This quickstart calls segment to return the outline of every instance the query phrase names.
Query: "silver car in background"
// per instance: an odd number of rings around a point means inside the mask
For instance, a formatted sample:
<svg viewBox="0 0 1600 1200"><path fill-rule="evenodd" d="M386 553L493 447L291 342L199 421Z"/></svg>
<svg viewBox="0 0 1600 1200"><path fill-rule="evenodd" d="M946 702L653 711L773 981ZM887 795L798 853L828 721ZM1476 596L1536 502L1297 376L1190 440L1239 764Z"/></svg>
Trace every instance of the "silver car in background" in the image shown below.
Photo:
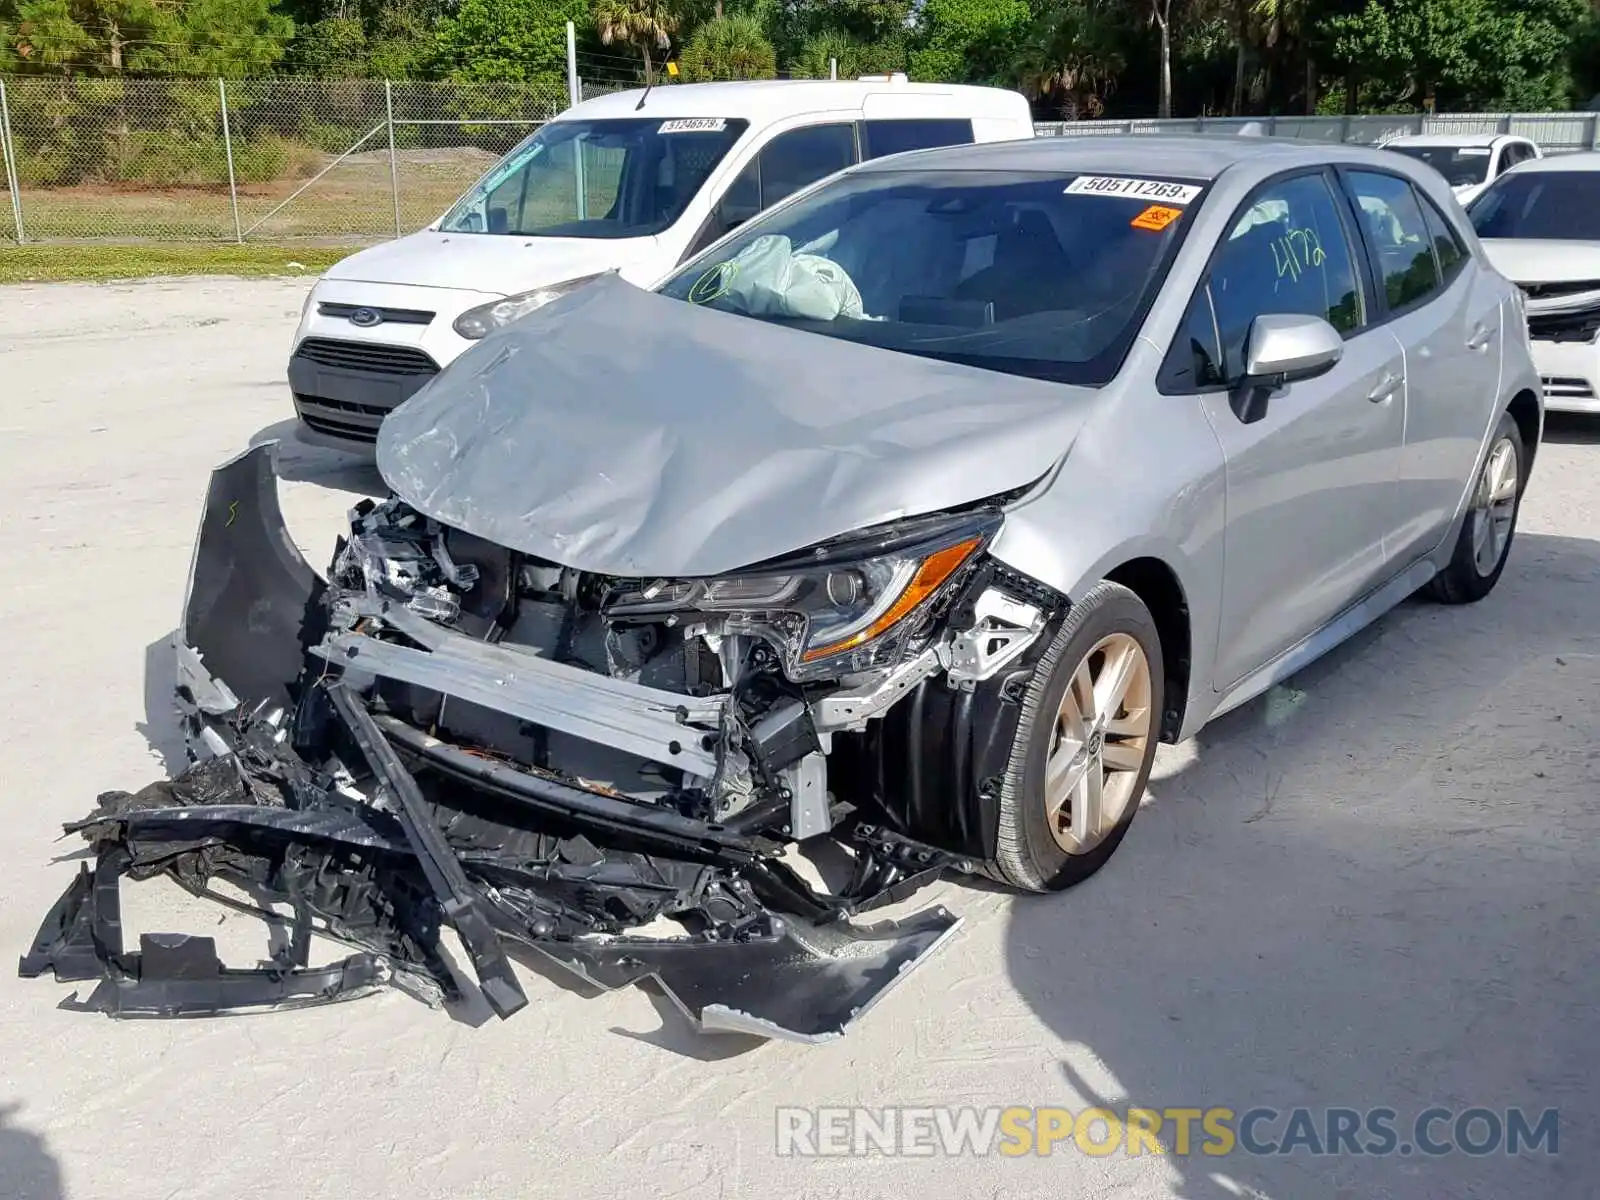
<svg viewBox="0 0 1600 1200"><path fill-rule="evenodd" d="M26 969L84 970L100 943L50 946L120 865L150 863L204 832L207 862L383 956L383 967L451 984L427 952L442 920L454 924L500 1016L527 1003L498 939L520 940L607 988L654 975L704 1026L813 1040L834 1036L954 929L944 909L864 930L847 918L907 895L942 871L983 872L1022 891L1062 890L1102 867L1134 821L1158 743L1185 739L1422 589L1447 604L1482 599L1502 573L1544 421L1520 294L1492 268L1440 175L1395 153L1261 140L1083 138L937 149L874 160L810 186L716 242L651 291L605 275L481 340L384 421L376 459L392 495L360 506L323 582L298 558L280 522L267 447L248 452L213 476L178 643L179 687L198 767L91 817L102 869L57 906ZM337 977L218 975L208 958L132 1005L192 1012L289 992L327 999L373 981L372 962L348 962ZM855 866L821 891L785 863L787 850L830 842ZM660 917L680 922L682 939L627 936ZM275 856L288 836L303 880Z"/></svg>

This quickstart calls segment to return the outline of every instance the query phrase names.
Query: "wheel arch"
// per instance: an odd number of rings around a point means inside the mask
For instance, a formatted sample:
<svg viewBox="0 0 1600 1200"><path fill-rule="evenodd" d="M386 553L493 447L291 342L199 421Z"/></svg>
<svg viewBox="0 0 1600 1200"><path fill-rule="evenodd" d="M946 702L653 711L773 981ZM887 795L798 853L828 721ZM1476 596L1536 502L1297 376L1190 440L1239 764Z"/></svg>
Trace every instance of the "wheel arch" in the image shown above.
<svg viewBox="0 0 1600 1200"><path fill-rule="evenodd" d="M1150 611L1161 642L1165 701L1160 726L1161 741L1175 742L1182 727L1189 697L1193 657L1191 614L1186 593L1176 572L1163 559L1146 555L1126 560L1105 573L1104 578L1134 592Z"/></svg>
<svg viewBox="0 0 1600 1200"><path fill-rule="evenodd" d="M1526 469L1531 470L1542 436L1543 412L1541 402L1531 389L1523 388L1512 397L1505 409L1516 423L1523 442L1526 460Z"/></svg>

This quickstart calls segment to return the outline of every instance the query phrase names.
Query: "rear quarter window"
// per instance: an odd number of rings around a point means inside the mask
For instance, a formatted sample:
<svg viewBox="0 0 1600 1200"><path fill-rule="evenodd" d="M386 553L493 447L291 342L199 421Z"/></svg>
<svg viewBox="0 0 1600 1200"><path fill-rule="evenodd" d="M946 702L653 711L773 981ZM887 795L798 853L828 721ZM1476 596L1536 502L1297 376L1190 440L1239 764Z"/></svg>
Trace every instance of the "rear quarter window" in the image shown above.
<svg viewBox="0 0 1600 1200"><path fill-rule="evenodd" d="M971 119L929 119L869 120L862 124L862 159L871 159L898 153L944 146L970 144L975 140Z"/></svg>

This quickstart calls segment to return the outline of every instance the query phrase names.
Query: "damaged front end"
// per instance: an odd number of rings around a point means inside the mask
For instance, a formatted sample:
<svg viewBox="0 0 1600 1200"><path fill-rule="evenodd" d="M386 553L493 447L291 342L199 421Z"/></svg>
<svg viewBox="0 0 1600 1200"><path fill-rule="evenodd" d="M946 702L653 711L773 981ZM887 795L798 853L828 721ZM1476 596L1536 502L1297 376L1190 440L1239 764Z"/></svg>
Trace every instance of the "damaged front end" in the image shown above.
<svg viewBox="0 0 1600 1200"><path fill-rule="evenodd" d="M853 918L905 898L946 871L977 871L994 850L992 796L1009 753L1023 686L1065 605L1059 596L1008 572L985 553L1001 521L998 502L903 521L717 579L641 579L596 575L532 557L432 521L397 498L358 505L325 582L304 562L281 523L270 445L255 448L213 473L176 646L179 702L193 765L175 780L101 797L96 811L72 826L96 851L47 918L20 972L102 982L89 1006L121 1016L180 1016L338 1001L394 985L437 1004L460 994L439 933L454 928L489 1007L503 1018L527 1004L506 945L527 945L605 990L652 977L702 1028L810 1041L835 1037L954 930L959 920L937 906L898 922L862 926ZM119 880L163 874L196 894L272 916L291 931L271 961L251 970L223 967L211 938L148 934L129 952L120 929ZM353 954L331 965L309 965L313 933L344 943ZM817 886L795 862L796 842L835 871L833 886Z"/></svg>

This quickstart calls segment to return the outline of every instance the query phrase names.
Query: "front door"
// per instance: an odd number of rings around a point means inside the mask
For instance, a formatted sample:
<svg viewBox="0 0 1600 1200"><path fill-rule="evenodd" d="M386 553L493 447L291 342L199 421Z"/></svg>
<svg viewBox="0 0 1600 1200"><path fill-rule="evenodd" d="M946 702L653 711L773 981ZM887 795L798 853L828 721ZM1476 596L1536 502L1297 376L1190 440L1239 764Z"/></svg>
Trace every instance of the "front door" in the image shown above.
<svg viewBox="0 0 1600 1200"><path fill-rule="evenodd" d="M1224 691L1325 624L1383 577L1385 538L1397 521L1396 477L1405 423L1404 365L1398 342L1386 328L1372 324L1353 243L1329 173L1319 170L1270 181L1242 205L1229 237L1219 249L1195 302L1209 302L1218 336L1224 385L1199 396L1227 460L1223 599L1214 685ZM1276 389L1260 414L1239 403L1248 332L1256 317L1266 314L1306 314L1327 320L1346 337L1343 358L1327 373Z"/></svg>

